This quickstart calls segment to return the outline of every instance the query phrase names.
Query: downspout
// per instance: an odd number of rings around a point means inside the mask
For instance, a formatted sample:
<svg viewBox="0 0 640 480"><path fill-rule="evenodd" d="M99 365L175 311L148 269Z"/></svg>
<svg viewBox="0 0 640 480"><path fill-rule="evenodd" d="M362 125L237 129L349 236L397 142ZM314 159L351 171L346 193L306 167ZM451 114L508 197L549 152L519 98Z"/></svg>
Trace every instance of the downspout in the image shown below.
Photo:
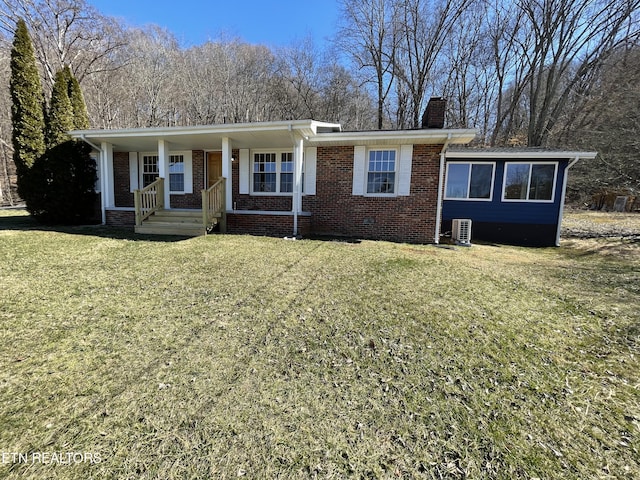
<svg viewBox="0 0 640 480"><path fill-rule="evenodd" d="M439 177L438 186L437 204L436 217L436 221L434 243L439 244L440 233L442 220L441 218L442 214L443 190L444 179L445 161L445 154L451 139L451 133L449 133L442 148L440 155Z"/></svg>
<svg viewBox="0 0 640 480"><path fill-rule="evenodd" d="M106 225L106 206L105 202L106 182L106 161L102 148L98 146L87 140L85 135L83 133L80 138L86 143L99 152L100 172L100 182L101 190L100 194L101 200L101 219L102 225Z"/></svg>
<svg viewBox="0 0 640 480"><path fill-rule="evenodd" d="M555 243L556 247L560 247L561 227L563 218L563 214L566 195L566 189L568 178L568 173L569 169L573 166L580 160L580 156L576 156L567 166L564 170L564 174L560 204L558 221L557 226L556 241Z"/></svg>

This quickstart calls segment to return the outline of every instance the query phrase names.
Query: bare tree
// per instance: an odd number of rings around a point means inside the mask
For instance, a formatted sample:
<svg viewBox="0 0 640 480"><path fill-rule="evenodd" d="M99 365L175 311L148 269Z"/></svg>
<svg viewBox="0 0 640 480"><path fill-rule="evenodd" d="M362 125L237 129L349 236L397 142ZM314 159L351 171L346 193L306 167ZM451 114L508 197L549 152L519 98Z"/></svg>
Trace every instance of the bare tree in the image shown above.
<svg viewBox="0 0 640 480"><path fill-rule="evenodd" d="M277 52L278 58L277 62L278 66L277 74L283 82L290 100L289 115L293 118L316 118L319 107L321 86L323 81L324 59L309 36L303 40L289 47L281 49Z"/></svg>
<svg viewBox="0 0 640 480"><path fill-rule="evenodd" d="M175 63L179 50L177 41L171 32L154 25L150 25L144 29L130 30L127 49L129 62L122 73L126 79L123 85L125 95L123 99L134 108L129 114L134 127L140 127L168 126L176 124L173 115L174 105Z"/></svg>
<svg viewBox="0 0 640 480"><path fill-rule="evenodd" d="M179 102L184 116L184 123L200 125L224 122L224 113L221 107L224 103L224 88L222 84L225 76L221 72L220 66L223 62L222 58L225 54L223 44L219 42L208 42L200 46L194 46L182 52L178 59L179 64L178 73L181 82L179 88L181 93Z"/></svg>
<svg viewBox="0 0 640 480"><path fill-rule="evenodd" d="M358 82L344 66L327 62L323 70L323 76L320 94L320 120L340 123L345 129L356 130L364 130L376 128L376 112L375 103L366 90L361 88Z"/></svg>
<svg viewBox="0 0 640 480"><path fill-rule="evenodd" d="M483 144L495 119L495 106L500 90L496 82L496 68L493 60L491 39L489 34L490 16L491 12L486 2L475 2L466 9L451 30L444 45L442 54L445 59L440 71L436 71L436 89L444 94L448 101L447 113L449 126L463 128L474 126L479 129Z"/></svg>
<svg viewBox="0 0 640 480"><path fill-rule="evenodd" d="M55 73L65 66L69 66L77 79L82 82L85 77L104 68L102 60L124 45L118 24L113 20L102 15L83 0L1 0L0 5L0 29L11 33L15 28L15 21L18 17L24 19L32 35L36 55L42 66L46 89L50 89L54 82Z"/></svg>
<svg viewBox="0 0 640 480"><path fill-rule="evenodd" d="M593 82L592 87L580 101L585 106L580 110L571 112L560 120L563 124L562 130L558 130L550 137L550 143L577 148L589 148L599 152L598 158L591 162L581 162L577 164L570 178L569 191L574 199L584 199L597 191L626 191L636 195L640 194L640 163L637 158L640 151L640 113L637 106L640 102L640 49L638 45L629 44L619 47L602 66L599 74Z"/></svg>
<svg viewBox="0 0 640 480"><path fill-rule="evenodd" d="M339 33L339 44L352 58L357 69L362 71L366 82L374 83L377 105L377 124L379 129L383 128L385 104L392 87L395 78L394 61L398 38L396 0L341 0L344 22Z"/></svg>
<svg viewBox="0 0 640 480"><path fill-rule="evenodd" d="M519 0L512 4L496 3L495 18L501 20L494 23L492 37L494 41L498 80L501 85L501 92L498 101L498 116L492 138L495 143L501 134L507 137L517 134L516 126L522 105L526 106L526 133L527 143L532 146L544 145L567 108L579 108L579 105L569 105L569 98L577 99L574 92L587 89L603 63L618 46L638 36L637 19L639 0Z"/></svg>
<svg viewBox="0 0 640 480"><path fill-rule="evenodd" d="M521 143L516 139L521 129L521 121L523 114L521 100L526 84L526 57L522 55L521 45L525 45L529 36L528 25L524 22L521 10L511 2L506 2L502 0L489 0L488 7L487 37L490 43L490 53L495 91L493 126L489 128L487 133L488 143L492 145L503 143Z"/></svg>
<svg viewBox="0 0 640 480"><path fill-rule="evenodd" d="M232 122L246 122L272 119L271 109L275 106L270 104L270 86L275 74L276 64L274 55L270 49L264 46L255 46L239 42L235 42L226 45L226 54L223 58L224 62L221 66L224 77L223 85L224 115L226 120Z"/></svg>
<svg viewBox="0 0 640 480"><path fill-rule="evenodd" d="M435 69L446 41L451 32L463 13L471 4L473 0L399 0L397 8L397 28L398 46L393 57L394 70L399 82L403 84L402 91L408 95L405 115L398 119L398 128L416 128L420 126L421 115L426 104L428 86L434 84L436 79Z"/></svg>
<svg viewBox="0 0 640 480"><path fill-rule="evenodd" d="M13 148L11 144L11 96L9 92L9 76L10 69L9 50L2 49L0 52L0 87L3 93L0 97L0 205L8 204L13 206L17 179L13 160Z"/></svg>

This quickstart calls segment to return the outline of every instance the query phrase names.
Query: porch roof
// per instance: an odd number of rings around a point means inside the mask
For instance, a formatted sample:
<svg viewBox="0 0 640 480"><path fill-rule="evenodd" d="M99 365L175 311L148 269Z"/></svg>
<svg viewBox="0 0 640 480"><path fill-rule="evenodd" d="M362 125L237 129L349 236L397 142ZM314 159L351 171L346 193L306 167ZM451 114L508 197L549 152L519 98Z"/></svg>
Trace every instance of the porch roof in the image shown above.
<svg viewBox="0 0 640 480"><path fill-rule="evenodd" d="M199 126L88 130L77 130L69 132L73 138L85 140L95 145L105 142L113 145L114 151L156 151L159 139L170 143L172 150L221 150L224 137L230 139L233 148L281 148L291 146L294 142L294 136L302 136L308 145L370 145L415 144L443 144L447 142L454 144L469 143L475 136L477 131L469 129L434 129L363 131L343 132L339 124L328 123L311 120L297 120L293 121L263 122Z"/></svg>
<svg viewBox="0 0 640 480"><path fill-rule="evenodd" d="M69 132L72 138L81 139L97 144L104 142L112 144L114 151L155 151L159 139L169 142L173 150L218 150L222 148L222 142L224 138L229 138L234 148L273 148L293 145L293 133L308 138L322 132L338 132L342 129L340 125L309 120L297 120L282 122L262 122L179 127L161 127L93 130L77 130Z"/></svg>

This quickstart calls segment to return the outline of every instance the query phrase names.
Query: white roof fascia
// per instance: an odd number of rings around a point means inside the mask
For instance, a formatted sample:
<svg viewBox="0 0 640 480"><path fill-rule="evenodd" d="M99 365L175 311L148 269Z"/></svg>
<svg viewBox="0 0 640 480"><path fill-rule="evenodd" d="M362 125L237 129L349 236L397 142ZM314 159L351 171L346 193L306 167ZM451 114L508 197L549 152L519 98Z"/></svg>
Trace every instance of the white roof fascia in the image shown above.
<svg viewBox="0 0 640 480"><path fill-rule="evenodd" d="M457 159L464 158L482 158L486 159L507 158L517 159L519 157L526 159L557 159L561 158L574 159L593 159L597 156L597 152L582 152L560 151L532 151L518 150L510 151L472 150L466 151L456 150L445 152L445 157L449 159L453 158Z"/></svg>
<svg viewBox="0 0 640 480"><path fill-rule="evenodd" d="M72 137L81 139L83 135L89 138L155 137L189 135L198 134L209 134L222 136L245 132L259 132L297 130L306 137L316 135L318 130L332 130L341 132L341 124L326 123L309 120L296 120L292 121L262 122L192 126L160 127L114 129L74 130L69 132Z"/></svg>
<svg viewBox="0 0 640 480"><path fill-rule="evenodd" d="M310 143L314 145L335 145L410 144L443 144L448 141L452 144L465 144L470 142L476 137L477 131L474 129L424 129L420 130L377 130L369 131L319 133L315 136L309 139Z"/></svg>

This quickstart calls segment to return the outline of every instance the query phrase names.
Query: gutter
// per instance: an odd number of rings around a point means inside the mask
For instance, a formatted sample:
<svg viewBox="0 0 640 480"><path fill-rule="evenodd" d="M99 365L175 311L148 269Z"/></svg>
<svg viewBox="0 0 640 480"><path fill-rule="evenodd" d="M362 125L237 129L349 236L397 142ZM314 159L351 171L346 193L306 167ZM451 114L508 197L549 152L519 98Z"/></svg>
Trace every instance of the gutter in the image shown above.
<svg viewBox="0 0 640 480"><path fill-rule="evenodd" d="M561 227L561 223L562 225L564 207L566 195L566 188L568 179L568 175L569 169L573 166L580 160L580 156L578 154L573 160L569 162L567 166L564 170L564 174L560 204L558 220L557 224L556 241L555 243L556 247L560 247Z"/></svg>
<svg viewBox="0 0 640 480"><path fill-rule="evenodd" d="M440 233L442 220L443 187L444 183L445 154L451 139L451 133L448 134L440 154L440 164L439 171L438 190L437 201L436 220L434 242L435 244L439 244Z"/></svg>
<svg viewBox="0 0 640 480"><path fill-rule="evenodd" d="M100 186L101 190L100 194L101 200L101 221L102 225L106 225L106 206L105 202L106 182L106 161L102 148L101 148L94 144L86 138L85 134L81 134L80 137L82 141L86 143L99 152L100 172Z"/></svg>

